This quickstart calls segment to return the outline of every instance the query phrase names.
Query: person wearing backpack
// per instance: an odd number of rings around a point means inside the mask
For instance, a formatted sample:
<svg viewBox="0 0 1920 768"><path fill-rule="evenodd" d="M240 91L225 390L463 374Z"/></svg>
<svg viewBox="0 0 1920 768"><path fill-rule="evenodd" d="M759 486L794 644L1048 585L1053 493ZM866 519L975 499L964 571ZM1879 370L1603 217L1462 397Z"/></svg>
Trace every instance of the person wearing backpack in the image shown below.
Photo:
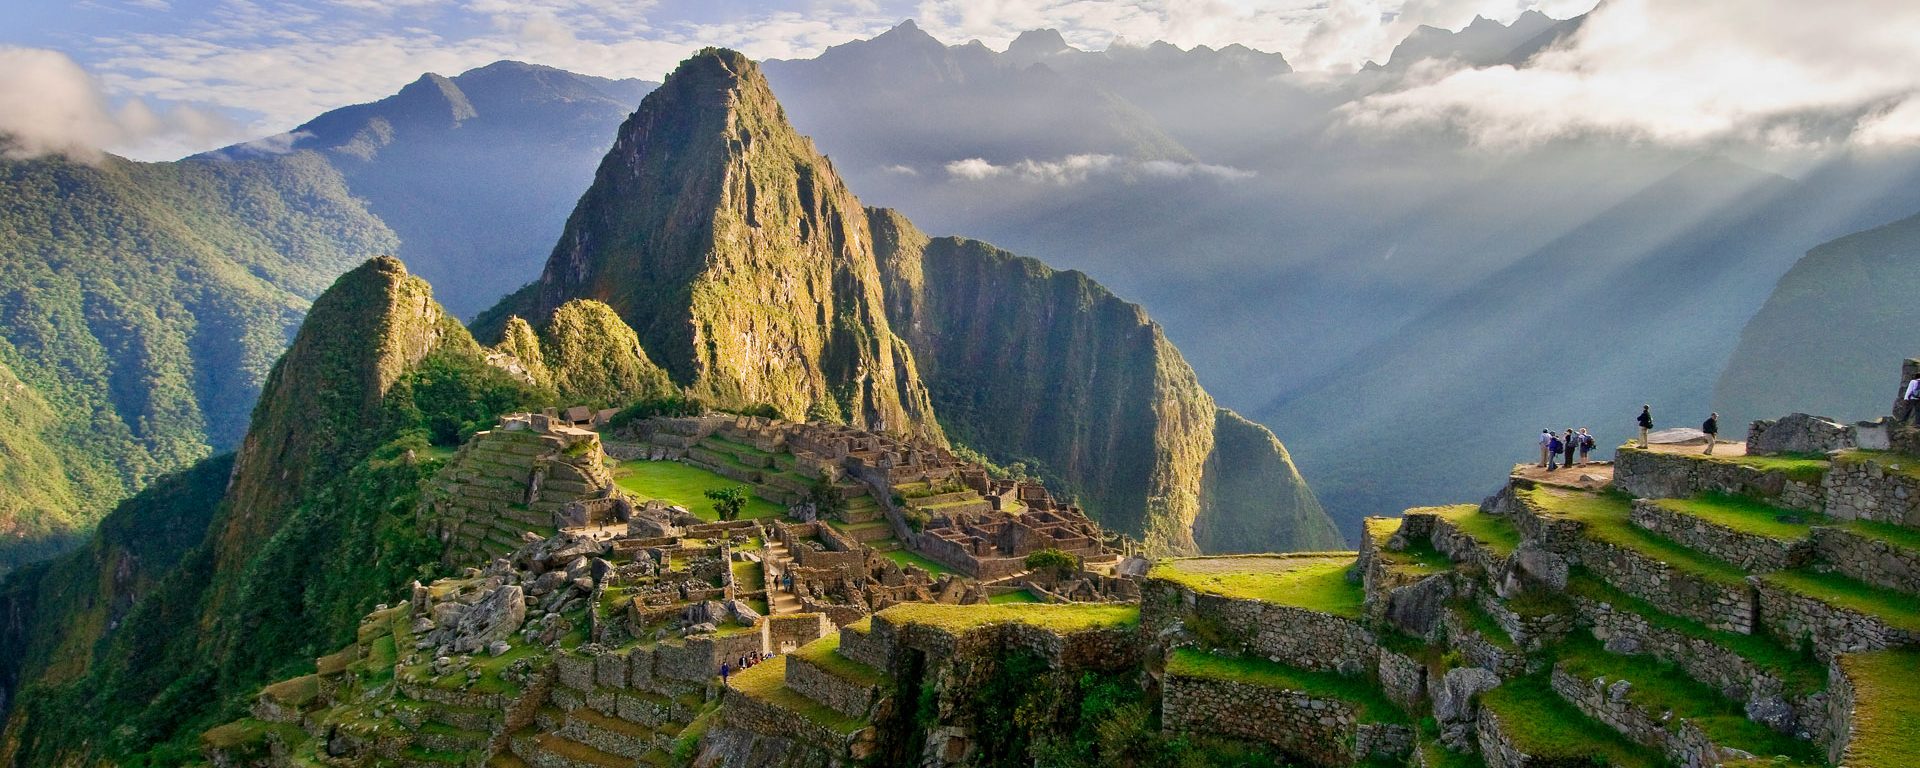
<svg viewBox="0 0 1920 768"><path fill-rule="evenodd" d="M1563 433L1563 445L1564 457L1562 463L1562 467L1570 467L1574 465L1579 443L1574 430L1568 427Z"/></svg>
<svg viewBox="0 0 1920 768"><path fill-rule="evenodd" d="M1581 428L1577 434L1576 438L1578 442L1578 446L1579 464L1584 465L1588 462L1588 456L1595 446L1595 441L1593 437L1589 432L1587 428Z"/></svg>
<svg viewBox="0 0 1920 768"><path fill-rule="evenodd" d="M1548 441L1548 455L1549 457L1546 469L1550 472L1554 471L1558 468L1556 464L1560 455L1565 450L1565 443L1556 435L1549 430L1546 435Z"/></svg>
<svg viewBox="0 0 1920 768"><path fill-rule="evenodd" d="M1706 435L1707 439L1707 444L1703 454L1709 455L1713 454L1714 445L1717 439L1717 412L1713 412L1702 424L1701 429Z"/></svg>
<svg viewBox="0 0 1920 768"><path fill-rule="evenodd" d="M1642 449L1649 448L1649 433L1654 425L1650 412L1650 405L1643 404L1643 408L1637 420L1639 431L1639 442Z"/></svg>

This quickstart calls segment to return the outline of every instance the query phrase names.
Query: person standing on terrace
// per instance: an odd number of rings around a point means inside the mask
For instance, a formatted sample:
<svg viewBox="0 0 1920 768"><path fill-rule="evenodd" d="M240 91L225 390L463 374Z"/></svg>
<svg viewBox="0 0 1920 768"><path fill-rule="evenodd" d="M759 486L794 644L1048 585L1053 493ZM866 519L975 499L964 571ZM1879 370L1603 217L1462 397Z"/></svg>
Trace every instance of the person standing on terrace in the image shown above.
<svg viewBox="0 0 1920 768"><path fill-rule="evenodd" d="M1643 404L1643 408L1637 420L1639 429L1639 440L1640 448L1645 449L1649 447L1649 433L1654 425L1650 412L1650 404Z"/></svg>

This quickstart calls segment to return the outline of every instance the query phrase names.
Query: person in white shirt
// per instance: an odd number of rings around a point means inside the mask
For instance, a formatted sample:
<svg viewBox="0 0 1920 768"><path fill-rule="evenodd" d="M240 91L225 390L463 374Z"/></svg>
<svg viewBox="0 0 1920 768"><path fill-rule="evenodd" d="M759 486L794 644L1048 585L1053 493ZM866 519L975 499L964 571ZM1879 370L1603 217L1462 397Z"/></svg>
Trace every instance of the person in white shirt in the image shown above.
<svg viewBox="0 0 1920 768"><path fill-rule="evenodd" d="M1920 424L1920 378L1915 378L1908 383L1903 396L1903 404L1906 408L1906 420L1916 424Z"/></svg>
<svg viewBox="0 0 1920 768"><path fill-rule="evenodd" d="M1537 466L1542 467L1547 467L1549 463L1549 459L1550 445L1553 438L1551 429L1543 429L1539 439L1540 459Z"/></svg>

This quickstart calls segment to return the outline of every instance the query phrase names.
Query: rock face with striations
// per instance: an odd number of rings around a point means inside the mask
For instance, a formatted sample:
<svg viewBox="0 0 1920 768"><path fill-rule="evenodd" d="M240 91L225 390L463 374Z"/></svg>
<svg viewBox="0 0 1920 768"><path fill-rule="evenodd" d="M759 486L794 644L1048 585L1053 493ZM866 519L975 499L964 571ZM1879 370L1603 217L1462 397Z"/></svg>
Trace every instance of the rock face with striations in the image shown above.
<svg viewBox="0 0 1920 768"><path fill-rule="evenodd" d="M708 50L686 61L623 125L591 188L582 196L539 280L478 321L487 335L506 312L543 318L572 299L594 299L608 304L638 333L643 347L676 381L720 403L739 406L770 405L787 417L833 416L860 426L940 438L941 433L910 355L888 325L865 216L830 164L790 127L756 65L736 52Z"/></svg>
<svg viewBox="0 0 1920 768"><path fill-rule="evenodd" d="M864 210L809 140L792 130L756 65L731 51L707 50L683 63L624 125L592 188L582 197L541 278L475 321L482 337L525 335L511 317L542 318L574 299L603 301L637 332L641 346L681 387L729 406L771 405L784 416L838 419L876 431L914 433L943 443L950 436L1000 462L1020 461L1067 486L1104 525L1141 536L1155 552L1334 547L1339 537L1272 433L1218 407L1155 323L1081 273L1057 271L973 240L927 238L896 212Z"/></svg>

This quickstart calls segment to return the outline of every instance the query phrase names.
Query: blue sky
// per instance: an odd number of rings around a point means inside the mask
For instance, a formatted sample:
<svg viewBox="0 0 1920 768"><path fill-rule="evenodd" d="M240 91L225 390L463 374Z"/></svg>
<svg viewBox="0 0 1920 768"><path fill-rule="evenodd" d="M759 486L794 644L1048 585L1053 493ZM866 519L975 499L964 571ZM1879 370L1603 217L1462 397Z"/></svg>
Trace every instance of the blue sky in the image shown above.
<svg viewBox="0 0 1920 768"><path fill-rule="evenodd" d="M84 71L110 119L133 106L106 148L153 160L285 130L329 108L381 98L427 71L451 74L507 57L604 76L658 79L688 53L707 44L735 47L757 58L811 57L830 45L871 36L909 18L951 44L977 39L999 48L1022 30L1054 26L1080 47L1102 49L1117 36L1141 43L1161 38L1182 45L1240 43L1285 54L1301 69L1341 71L1382 56L1417 23L1459 28L1478 13L1506 21L1535 5L1561 16L1582 12L1593 0L1149 0L1134 3L1077 0L625 0L422 0L25 0L0 31L0 46L61 54Z"/></svg>

